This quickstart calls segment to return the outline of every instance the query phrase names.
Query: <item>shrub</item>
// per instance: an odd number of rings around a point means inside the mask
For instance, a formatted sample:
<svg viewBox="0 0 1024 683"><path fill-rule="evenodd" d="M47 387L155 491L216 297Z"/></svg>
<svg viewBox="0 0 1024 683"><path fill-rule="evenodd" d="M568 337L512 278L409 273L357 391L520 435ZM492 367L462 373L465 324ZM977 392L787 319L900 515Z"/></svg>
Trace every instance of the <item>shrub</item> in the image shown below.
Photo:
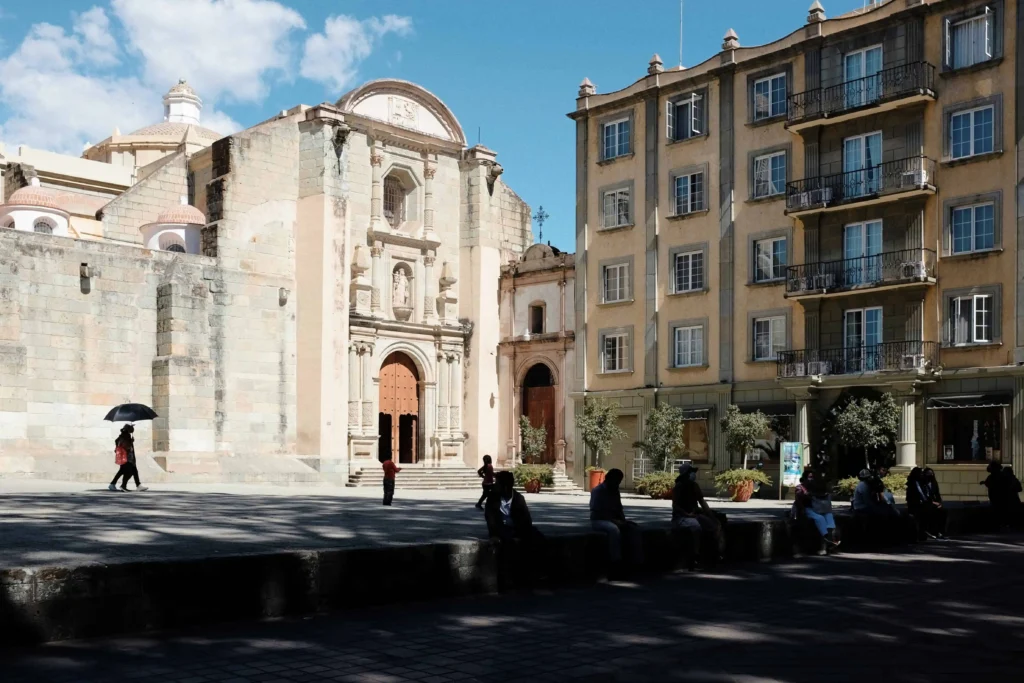
<svg viewBox="0 0 1024 683"><path fill-rule="evenodd" d="M602 473L606 471L603 467L592 466L588 466L585 471L589 474L591 472L602 472Z"/></svg>
<svg viewBox="0 0 1024 683"><path fill-rule="evenodd" d="M682 456L687 449L683 435L683 412L678 408L665 404L661 404L646 416L646 440L634 442L633 446L641 450L656 470L665 471L670 469L671 460Z"/></svg>
<svg viewBox="0 0 1024 683"><path fill-rule="evenodd" d="M855 477L849 477L838 481L834 488L834 493L837 498L845 500L852 499L854 491L859 483L859 479Z"/></svg>
<svg viewBox="0 0 1024 683"><path fill-rule="evenodd" d="M738 454L742 457L745 465L748 454L755 448L757 440L763 437L771 428L771 421L759 411L743 414L736 405L729 405L726 414L720 421L725 438L726 451Z"/></svg>
<svg viewBox="0 0 1024 683"><path fill-rule="evenodd" d="M530 423L529 418L525 415L520 416L520 430L521 452L523 462L532 464L537 457L543 453L547 447L547 434L545 426L533 427Z"/></svg>
<svg viewBox="0 0 1024 683"><path fill-rule="evenodd" d="M663 497L674 488L677 474L665 472L653 472L637 479L634 483L635 492L641 495L647 495L653 498L658 499Z"/></svg>
<svg viewBox="0 0 1024 683"><path fill-rule="evenodd" d="M888 490L895 494L906 494L908 474L897 473L893 473L883 477L882 480Z"/></svg>
<svg viewBox="0 0 1024 683"><path fill-rule="evenodd" d="M717 489L723 493L727 492L728 488L746 481L752 481L764 485L771 485L772 479L765 473L761 470L736 469L732 469L722 472L714 477L714 481Z"/></svg>
<svg viewBox="0 0 1024 683"><path fill-rule="evenodd" d="M617 426L618 405L606 399L587 397L584 402L584 410L582 415L577 416L576 425L580 432L584 444L594 456L594 465L600 466L602 456L609 452L614 441L626 438L626 433Z"/></svg>
<svg viewBox="0 0 1024 683"><path fill-rule="evenodd" d="M852 499L855 490L860 480L856 477L849 477L839 481L834 488L834 494L837 499L848 500ZM895 495L904 495L907 487L907 474L896 473L885 476L882 480L887 489Z"/></svg>
<svg viewBox="0 0 1024 683"><path fill-rule="evenodd" d="M523 464L516 466L513 470L513 474L516 486L521 488L525 486L527 482L534 480L539 480L544 487L552 487L554 484L554 471L552 467L548 465L536 465Z"/></svg>

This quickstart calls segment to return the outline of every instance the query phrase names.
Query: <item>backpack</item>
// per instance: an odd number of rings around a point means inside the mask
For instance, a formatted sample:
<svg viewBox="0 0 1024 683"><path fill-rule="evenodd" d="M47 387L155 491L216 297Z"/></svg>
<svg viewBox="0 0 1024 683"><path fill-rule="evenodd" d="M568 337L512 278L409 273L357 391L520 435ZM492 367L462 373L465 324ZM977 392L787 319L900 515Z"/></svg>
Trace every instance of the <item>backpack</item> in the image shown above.
<svg viewBox="0 0 1024 683"><path fill-rule="evenodd" d="M115 463L119 466L126 464L128 461L128 453L126 448L122 445L118 444L115 449Z"/></svg>

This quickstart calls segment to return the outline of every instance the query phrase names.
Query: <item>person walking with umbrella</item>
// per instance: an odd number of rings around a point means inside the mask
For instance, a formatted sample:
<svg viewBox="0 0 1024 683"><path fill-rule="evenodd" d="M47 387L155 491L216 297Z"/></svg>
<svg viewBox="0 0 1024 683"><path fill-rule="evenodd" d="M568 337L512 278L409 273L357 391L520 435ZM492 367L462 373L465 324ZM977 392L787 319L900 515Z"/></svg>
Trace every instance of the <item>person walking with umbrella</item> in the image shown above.
<svg viewBox="0 0 1024 683"><path fill-rule="evenodd" d="M135 491L145 491L149 488L141 485L135 454L133 433L134 429L134 424L127 424L122 427L119 435L115 441L115 464L119 464L119 470L109 485L107 490L127 492L127 486L129 478L133 478L136 486ZM150 407L140 404L123 404L112 409L104 419L108 421L126 421L130 423L140 420L151 420L158 416ZM119 490L117 486L118 479L124 477Z"/></svg>

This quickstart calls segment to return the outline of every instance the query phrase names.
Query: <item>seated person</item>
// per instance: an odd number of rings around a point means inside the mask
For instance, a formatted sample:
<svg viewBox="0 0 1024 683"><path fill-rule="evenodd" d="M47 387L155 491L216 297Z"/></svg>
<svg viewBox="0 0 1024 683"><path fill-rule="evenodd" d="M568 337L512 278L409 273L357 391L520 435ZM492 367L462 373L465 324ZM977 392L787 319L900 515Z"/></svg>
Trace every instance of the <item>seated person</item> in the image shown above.
<svg viewBox="0 0 1024 683"><path fill-rule="evenodd" d="M681 468L675 482L672 501L672 518L673 528L689 531L692 544L691 570L699 567L698 562L702 549L714 548L712 559L718 561L722 559L725 548L725 539L721 524L706 502L697 481L697 468L685 463Z"/></svg>
<svg viewBox="0 0 1024 683"><path fill-rule="evenodd" d="M492 540L504 541L515 539L536 542L543 540L543 536L533 525L531 516L524 496L514 490L514 477L511 472L503 471L495 474L495 487L486 501L485 516L489 535Z"/></svg>
<svg viewBox="0 0 1024 683"><path fill-rule="evenodd" d="M868 517L885 518L897 517L899 513L894 504L894 500L891 493L887 492L881 478L867 469L862 469L857 477L860 481L854 491L852 507L855 515Z"/></svg>
<svg viewBox="0 0 1024 683"><path fill-rule="evenodd" d="M932 469L914 467L908 476L906 498L908 511L918 523L920 533L929 538L936 539L945 539L946 513L942 505L942 501L937 482Z"/></svg>
<svg viewBox="0 0 1024 683"><path fill-rule="evenodd" d="M991 507L995 511L1000 528L1004 528L1018 524L1020 517L1020 503L1019 494L1022 486L1010 467L1004 468L997 462L993 461L988 464L987 471L990 475L981 483L987 487Z"/></svg>
<svg viewBox="0 0 1024 683"><path fill-rule="evenodd" d="M797 487L792 512L794 519L805 518L812 522L826 544L826 550L832 550L839 546L839 541L836 537L836 525L832 512L832 501L824 474L817 472L810 467L806 467L800 479L800 483Z"/></svg>
<svg viewBox="0 0 1024 683"><path fill-rule="evenodd" d="M590 502L590 513L591 525L594 530L607 534L609 545L609 557L614 566L622 565L624 554L627 561L640 566L643 562L642 538L639 527L634 522L626 520L622 506L619 488L624 478L623 472L618 469L611 469L606 473L604 482L597 486L591 491Z"/></svg>

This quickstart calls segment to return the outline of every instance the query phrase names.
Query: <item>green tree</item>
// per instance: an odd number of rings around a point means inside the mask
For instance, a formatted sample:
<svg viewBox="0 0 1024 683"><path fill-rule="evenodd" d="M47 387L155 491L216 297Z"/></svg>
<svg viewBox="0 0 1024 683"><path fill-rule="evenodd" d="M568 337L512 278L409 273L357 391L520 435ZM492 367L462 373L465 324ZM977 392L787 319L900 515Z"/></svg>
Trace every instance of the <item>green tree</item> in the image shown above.
<svg viewBox="0 0 1024 683"><path fill-rule="evenodd" d="M527 416L523 415L520 418L520 431L521 455L524 463L533 464L536 458L546 450L547 444L547 434L545 426L535 427L532 426Z"/></svg>
<svg viewBox="0 0 1024 683"><path fill-rule="evenodd" d="M602 455L609 452L614 441L626 438L627 434L621 429L616 424L618 410L615 404L607 400L587 397L584 402L584 410L582 415L577 417L577 424L584 444L594 456L594 466L599 467Z"/></svg>
<svg viewBox="0 0 1024 683"><path fill-rule="evenodd" d="M884 393L878 401L866 398L851 401L837 415L833 425L838 442L850 450L863 449L865 456L865 466L870 467L869 451L876 448L885 461L891 461L895 453L895 441L898 431L901 414L901 408L890 393Z"/></svg>
<svg viewBox="0 0 1024 683"><path fill-rule="evenodd" d="M761 439L769 430L771 426L769 418L759 411L751 413L741 413L739 408L734 405L730 405L720 422L724 434L725 444L727 451L741 454L743 458L743 468L746 469L748 454L755 448L757 440Z"/></svg>
<svg viewBox="0 0 1024 683"><path fill-rule="evenodd" d="M683 431L683 412L678 408L665 404L661 404L647 416L645 423L645 430L646 440L634 442L633 446L642 450L645 456L651 460L655 470L669 471L673 459L680 457L687 451Z"/></svg>

